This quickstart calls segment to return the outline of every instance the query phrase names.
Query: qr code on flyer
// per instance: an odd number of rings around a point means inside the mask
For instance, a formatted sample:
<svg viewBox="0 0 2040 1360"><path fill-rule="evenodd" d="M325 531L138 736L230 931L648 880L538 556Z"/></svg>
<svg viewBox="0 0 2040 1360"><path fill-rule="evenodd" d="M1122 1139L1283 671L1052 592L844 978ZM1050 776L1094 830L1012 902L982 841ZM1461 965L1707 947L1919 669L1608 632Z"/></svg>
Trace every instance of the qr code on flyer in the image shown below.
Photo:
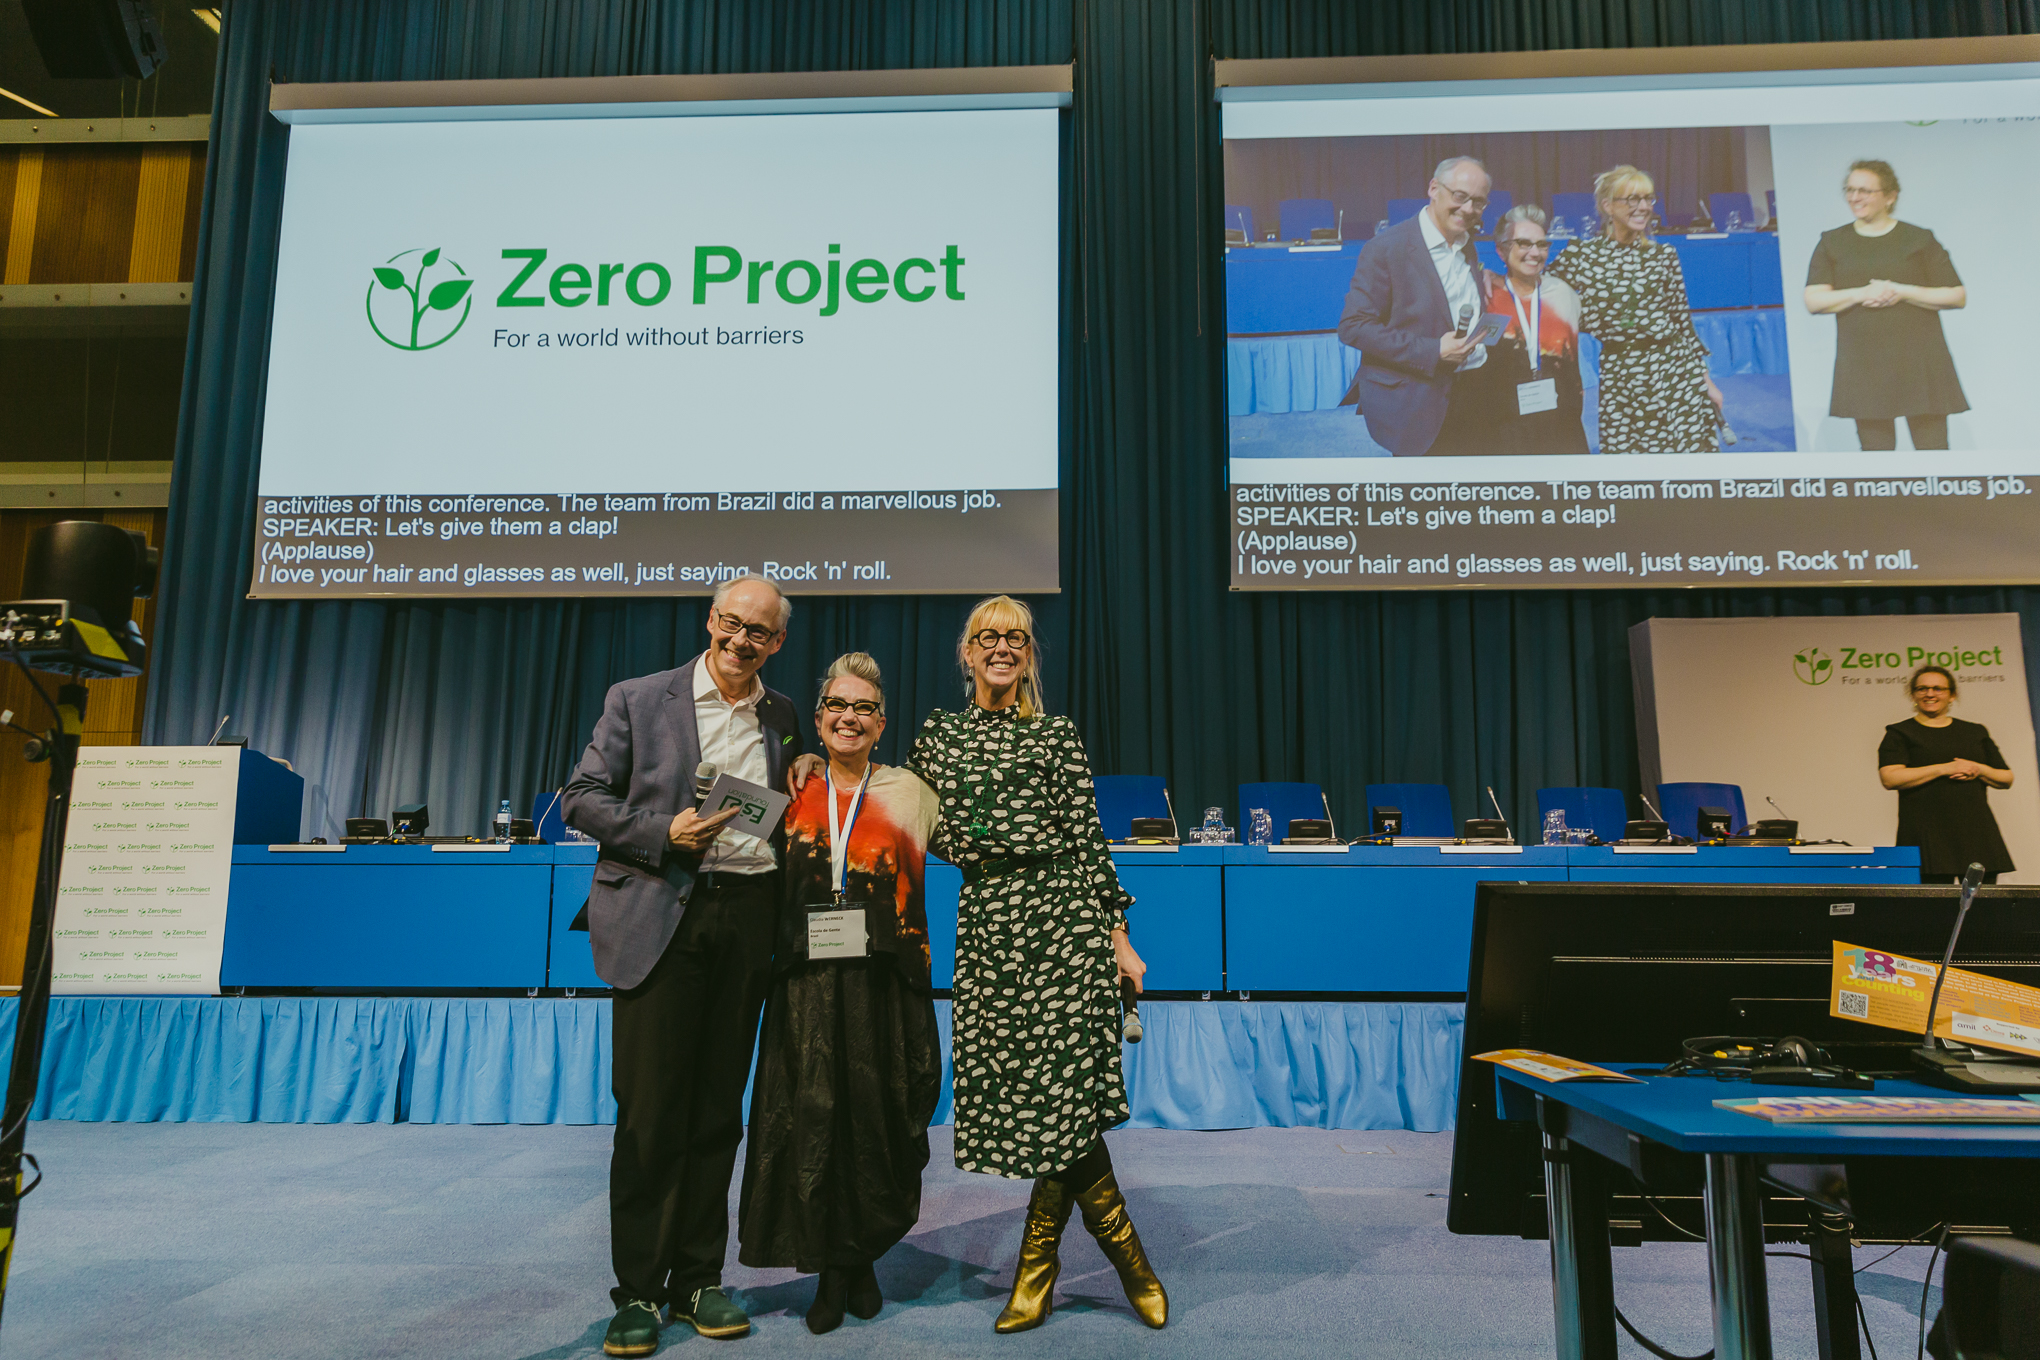
<svg viewBox="0 0 2040 1360"><path fill-rule="evenodd" d="M1838 992L1837 1009L1841 1015L1859 1019L1869 1019L1869 995L1865 993L1842 990Z"/></svg>

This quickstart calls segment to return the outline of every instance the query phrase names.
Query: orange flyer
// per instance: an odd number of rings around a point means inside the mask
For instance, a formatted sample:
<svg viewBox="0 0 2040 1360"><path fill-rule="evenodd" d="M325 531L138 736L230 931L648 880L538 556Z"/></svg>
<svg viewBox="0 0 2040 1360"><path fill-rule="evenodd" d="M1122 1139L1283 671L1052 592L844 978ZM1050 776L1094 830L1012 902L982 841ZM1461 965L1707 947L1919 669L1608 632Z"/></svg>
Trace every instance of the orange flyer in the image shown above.
<svg viewBox="0 0 2040 1360"><path fill-rule="evenodd" d="M1493 1062L1550 1082L1591 1081L1638 1082L1636 1078L1577 1060L1533 1050L1505 1049L1477 1055L1476 1060Z"/></svg>
<svg viewBox="0 0 2040 1360"><path fill-rule="evenodd" d="M1830 1015L1920 1035L1923 1029L1939 968L1936 964L1835 941L1833 947ZM1968 1044L2040 1057L2040 990L1950 966L1933 1025L1937 1036Z"/></svg>

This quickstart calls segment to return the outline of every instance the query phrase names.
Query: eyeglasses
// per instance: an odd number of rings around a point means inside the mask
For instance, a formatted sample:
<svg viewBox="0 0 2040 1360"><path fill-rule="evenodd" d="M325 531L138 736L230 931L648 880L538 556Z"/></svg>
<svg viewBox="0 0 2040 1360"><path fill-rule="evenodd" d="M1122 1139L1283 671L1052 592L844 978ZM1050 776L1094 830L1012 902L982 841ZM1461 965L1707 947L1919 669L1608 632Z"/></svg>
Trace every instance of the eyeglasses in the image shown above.
<svg viewBox="0 0 2040 1360"><path fill-rule="evenodd" d="M1022 650L1029 645L1030 635L1024 630L1016 628L1001 632L989 628L972 635L970 640L979 647L988 651L994 649L1002 640L1014 651Z"/></svg>
<svg viewBox="0 0 2040 1360"><path fill-rule="evenodd" d="M1634 194L1616 198L1610 201L1625 207L1654 207L1659 200L1656 195L1647 195Z"/></svg>
<svg viewBox="0 0 2040 1360"><path fill-rule="evenodd" d="M742 631L752 643L763 645L777 635L778 630L761 625L746 623L736 616L712 607L712 615L719 630L726 635L733 636Z"/></svg>
<svg viewBox="0 0 2040 1360"><path fill-rule="evenodd" d="M1879 196L1889 192L1880 186L1869 187L1859 186L1849 186L1844 189L1844 197L1869 196Z"/></svg>
<svg viewBox="0 0 2040 1360"><path fill-rule="evenodd" d="M839 715L847 711L853 712L862 717L874 716L881 711L881 706L878 702L866 700L851 701L837 696L827 696L819 701L818 707L830 713Z"/></svg>
<svg viewBox="0 0 2040 1360"><path fill-rule="evenodd" d="M1950 692L1949 687L1942 685L1918 685L1914 687L1915 694L1933 694L1938 693L1945 694Z"/></svg>
<svg viewBox="0 0 2040 1360"><path fill-rule="evenodd" d="M1485 210L1489 203L1489 198L1471 195L1464 192L1441 185L1452 200L1456 207L1464 207L1471 206L1477 209Z"/></svg>
<svg viewBox="0 0 2040 1360"><path fill-rule="evenodd" d="M1552 243L1546 237L1533 240L1516 239L1503 243L1509 248L1530 251L1547 251Z"/></svg>

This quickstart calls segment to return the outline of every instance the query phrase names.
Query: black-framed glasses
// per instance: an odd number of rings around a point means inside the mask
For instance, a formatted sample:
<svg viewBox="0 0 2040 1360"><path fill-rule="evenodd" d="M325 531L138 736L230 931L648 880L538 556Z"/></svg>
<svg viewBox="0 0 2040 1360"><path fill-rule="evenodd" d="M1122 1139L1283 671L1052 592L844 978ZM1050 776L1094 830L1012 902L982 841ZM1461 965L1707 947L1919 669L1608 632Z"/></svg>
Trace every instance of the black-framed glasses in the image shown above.
<svg viewBox="0 0 2040 1360"><path fill-rule="evenodd" d="M839 715L847 711L852 712L862 717L868 717L876 715L882 711L880 703L868 700L850 700L837 696L828 696L819 700L818 707L830 713Z"/></svg>
<svg viewBox="0 0 2040 1360"><path fill-rule="evenodd" d="M1517 238L1503 243L1508 247L1532 251L1549 250L1551 243L1548 238L1526 239Z"/></svg>
<svg viewBox="0 0 2040 1360"><path fill-rule="evenodd" d="M1479 210L1485 210L1489 203L1489 198L1472 195L1462 191L1441 185L1452 200L1456 207L1464 207L1471 206Z"/></svg>
<svg viewBox="0 0 2040 1360"><path fill-rule="evenodd" d="M1029 645L1030 636L1025 630L1014 628L1002 632L991 629L984 629L972 635L971 641L986 651L994 649L1002 640L1014 651L1022 650Z"/></svg>
<svg viewBox="0 0 2040 1360"><path fill-rule="evenodd" d="M1632 194L1613 199L1612 202L1625 207L1654 207L1658 201L1658 197L1654 194L1648 195Z"/></svg>
<svg viewBox="0 0 2040 1360"><path fill-rule="evenodd" d="M1918 694L1945 694L1950 692L1949 687L1942 685L1915 685L1914 692Z"/></svg>
<svg viewBox="0 0 2040 1360"><path fill-rule="evenodd" d="M761 625L744 623L741 619L718 608L712 607L711 612L719 630L726 635L733 636L742 631L753 644L763 645L777 635L778 630Z"/></svg>

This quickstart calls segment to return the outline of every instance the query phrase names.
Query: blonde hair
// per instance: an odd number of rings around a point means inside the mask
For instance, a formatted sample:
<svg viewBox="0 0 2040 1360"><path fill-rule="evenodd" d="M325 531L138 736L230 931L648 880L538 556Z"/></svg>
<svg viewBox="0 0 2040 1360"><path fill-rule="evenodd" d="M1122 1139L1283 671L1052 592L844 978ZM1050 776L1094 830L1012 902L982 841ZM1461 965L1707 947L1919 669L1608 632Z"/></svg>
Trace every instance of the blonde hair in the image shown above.
<svg viewBox="0 0 2040 1360"><path fill-rule="evenodd" d="M880 716L885 712L885 698L880 666L869 653L858 651L843 654L830 664L822 679L817 693L816 710L820 712L822 699L828 696L832 683L841 678L856 678L869 684L878 695Z"/></svg>
<svg viewBox="0 0 2040 1360"><path fill-rule="evenodd" d="M1608 234L1611 228L1611 214L1605 211L1606 206L1616 198L1639 187L1655 194L1655 185L1650 175L1632 165L1621 164L1597 176L1594 185L1594 195L1597 212L1601 219L1601 232ZM1644 235L1649 236L1647 227Z"/></svg>
<svg viewBox="0 0 2040 1360"><path fill-rule="evenodd" d="M959 638L957 652L960 667L964 674L967 693L973 693L974 674L970 665L969 650L973 635L988 628L1002 632L1018 627L1027 632L1030 640L1025 671L1020 681L1019 716L1026 719L1038 717L1045 711L1040 668L1040 644L1035 635L1034 618L1027 604L1006 595L998 595L981 600L973 609Z"/></svg>

